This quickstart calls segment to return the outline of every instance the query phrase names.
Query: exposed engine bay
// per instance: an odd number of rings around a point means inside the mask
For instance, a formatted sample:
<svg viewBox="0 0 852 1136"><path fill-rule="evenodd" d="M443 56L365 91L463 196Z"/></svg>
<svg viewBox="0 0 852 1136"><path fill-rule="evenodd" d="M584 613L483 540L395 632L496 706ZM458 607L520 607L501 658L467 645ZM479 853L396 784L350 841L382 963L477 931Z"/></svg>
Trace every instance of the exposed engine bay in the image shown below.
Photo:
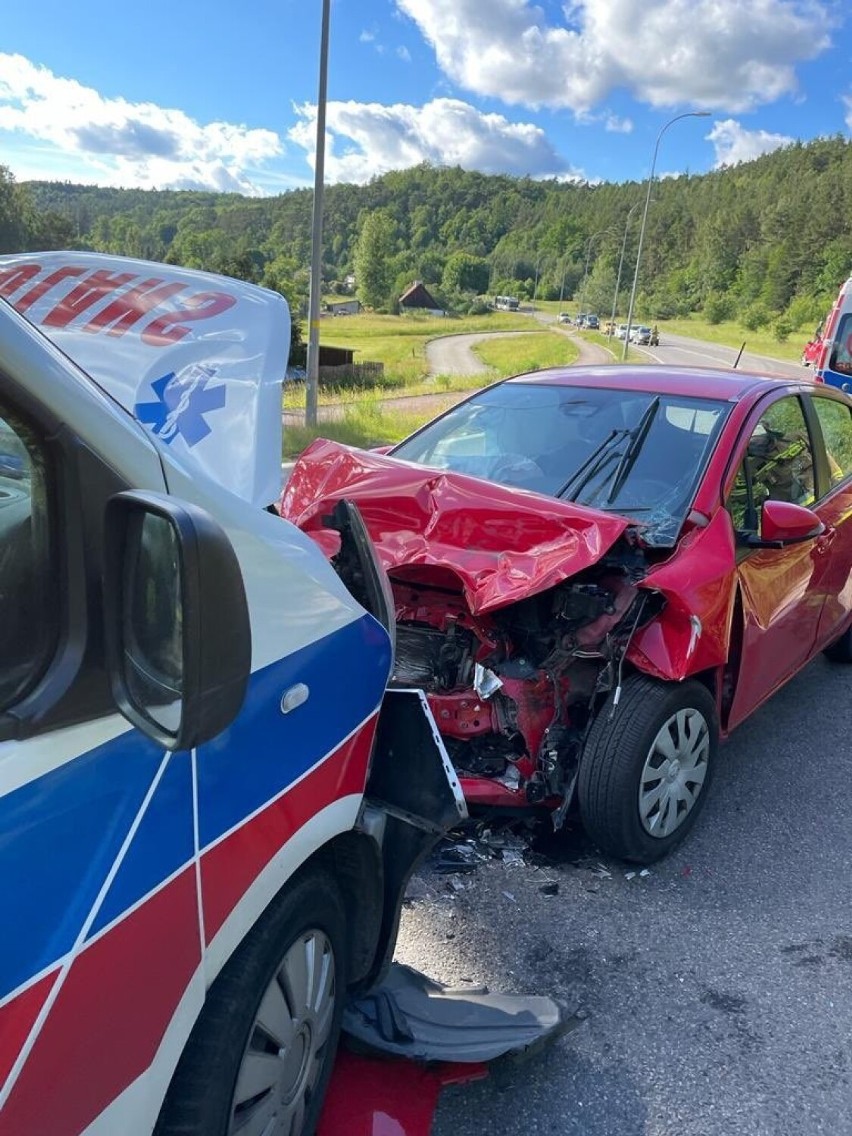
<svg viewBox="0 0 852 1136"><path fill-rule="evenodd" d="M446 585L391 575L397 625L396 663L392 683L424 689L439 729L470 803L508 804L514 796L518 805L569 803L587 727L600 700L619 683L624 657L634 630L660 609L656 595L635 585L648 571L643 553L621 541L597 565L547 591L494 611L473 616L448 573Z"/></svg>
<svg viewBox="0 0 852 1136"><path fill-rule="evenodd" d="M319 440L297 466L282 498L281 513L312 535L351 592L395 637L394 685L423 689L469 806L551 809L558 827L572 801L581 757L592 725L611 692L616 706L625 671L633 667L663 677L671 671L667 645L646 641L669 594L651 585L670 552L645 541L645 525L620 515L521 491L453 472L427 471L415 465ZM689 658L701 633L680 613L672 613L671 646L682 658Z"/></svg>

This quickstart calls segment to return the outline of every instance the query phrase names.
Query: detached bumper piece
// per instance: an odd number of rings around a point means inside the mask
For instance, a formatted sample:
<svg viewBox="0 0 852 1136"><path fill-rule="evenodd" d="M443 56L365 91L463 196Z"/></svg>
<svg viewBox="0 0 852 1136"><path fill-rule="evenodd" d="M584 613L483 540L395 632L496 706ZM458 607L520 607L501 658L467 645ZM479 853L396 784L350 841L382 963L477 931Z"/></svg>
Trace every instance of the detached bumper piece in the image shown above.
<svg viewBox="0 0 852 1136"><path fill-rule="evenodd" d="M318 1136L429 1136L441 1091L448 1086L467 1084L488 1077L487 1067L480 1064L419 1064L401 1059L357 1055L342 1049L338 1054L318 1130Z"/></svg>
<svg viewBox="0 0 852 1136"><path fill-rule="evenodd" d="M509 1055L520 1056L540 1047L569 1028L576 1020L569 1016L551 999L541 996L513 996L487 993L477 988L448 988L401 964L394 963L381 984L347 1007L343 1021L344 1034L371 1052L433 1062L478 1063Z"/></svg>

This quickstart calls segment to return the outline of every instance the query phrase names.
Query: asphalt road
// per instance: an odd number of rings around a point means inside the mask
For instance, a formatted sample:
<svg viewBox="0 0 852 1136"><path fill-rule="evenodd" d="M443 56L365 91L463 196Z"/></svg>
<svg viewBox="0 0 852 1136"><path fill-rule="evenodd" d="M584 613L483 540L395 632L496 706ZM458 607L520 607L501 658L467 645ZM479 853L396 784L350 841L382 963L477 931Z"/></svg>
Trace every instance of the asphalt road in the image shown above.
<svg viewBox="0 0 852 1136"><path fill-rule="evenodd" d="M686 366L708 366L731 367L737 358L738 350L681 336L671 335L663 329L660 334L661 342L658 347L641 349L656 361L667 364L678 364ZM779 375L799 379L808 376L810 371L798 364L782 362L768 357L749 352L746 348L738 364L739 369Z"/></svg>
<svg viewBox="0 0 852 1136"><path fill-rule="evenodd" d="M507 865L495 858L469 876L447 877L425 870L418 879L421 893L405 911L399 957L446 983L486 982L492 990L550 994L572 1008L580 1004L589 1015L580 1027L525 1064L495 1066L488 1081L444 1091L433 1136L552 1133L568 1136L841 1136L852 1131L852 757L849 700L852 671L819 658L759 711L723 747L706 809L683 846L645 877L625 878L630 866L592 855L578 832L567 835L560 851L579 863ZM538 890L544 881L557 881L559 894L547 897Z"/></svg>

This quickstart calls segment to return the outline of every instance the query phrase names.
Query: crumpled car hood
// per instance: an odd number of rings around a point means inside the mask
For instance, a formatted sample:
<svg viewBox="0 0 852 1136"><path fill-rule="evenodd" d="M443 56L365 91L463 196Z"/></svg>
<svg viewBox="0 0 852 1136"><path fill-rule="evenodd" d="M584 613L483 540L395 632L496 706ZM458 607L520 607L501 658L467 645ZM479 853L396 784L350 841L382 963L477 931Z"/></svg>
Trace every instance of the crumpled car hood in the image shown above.
<svg viewBox="0 0 852 1136"><path fill-rule="evenodd" d="M420 566L451 573L460 581L471 614L493 610L545 591L599 561L631 524L623 517L451 472L435 471L390 457L319 439L306 450L296 464L281 499L280 514L311 535L330 553L337 535L323 531L323 519L342 498L356 502L387 572Z"/></svg>

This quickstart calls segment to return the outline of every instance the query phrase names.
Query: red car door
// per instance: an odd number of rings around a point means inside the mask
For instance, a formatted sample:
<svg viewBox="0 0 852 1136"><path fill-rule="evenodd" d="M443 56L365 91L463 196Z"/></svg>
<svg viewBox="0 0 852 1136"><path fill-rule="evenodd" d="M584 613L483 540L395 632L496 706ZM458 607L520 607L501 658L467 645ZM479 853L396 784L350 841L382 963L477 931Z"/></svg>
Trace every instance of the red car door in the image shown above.
<svg viewBox="0 0 852 1136"><path fill-rule="evenodd" d="M727 505L738 535L738 573L743 619L738 671L728 724L732 729L807 661L815 649L823 601L817 583L825 550L817 539L780 548L748 548L747 534L759 532L761 504L768 499L781 500L812 507L816 498L814 447L799 396L783 393L768 402L764 401L747 426L748 440Z"/></svg>
<svg viewBox="0 0 852 1136"><path fill-rule="evenodd" d="M822 554L815 582L817 589L822 595L822 608L818 631L817 648L828 645L844 631L852 613L852 409L846 400L817 389L811 399L816 419L815 442L824 458L820 473L821 498L815 508L827 530L817 545Z"/></svg>

